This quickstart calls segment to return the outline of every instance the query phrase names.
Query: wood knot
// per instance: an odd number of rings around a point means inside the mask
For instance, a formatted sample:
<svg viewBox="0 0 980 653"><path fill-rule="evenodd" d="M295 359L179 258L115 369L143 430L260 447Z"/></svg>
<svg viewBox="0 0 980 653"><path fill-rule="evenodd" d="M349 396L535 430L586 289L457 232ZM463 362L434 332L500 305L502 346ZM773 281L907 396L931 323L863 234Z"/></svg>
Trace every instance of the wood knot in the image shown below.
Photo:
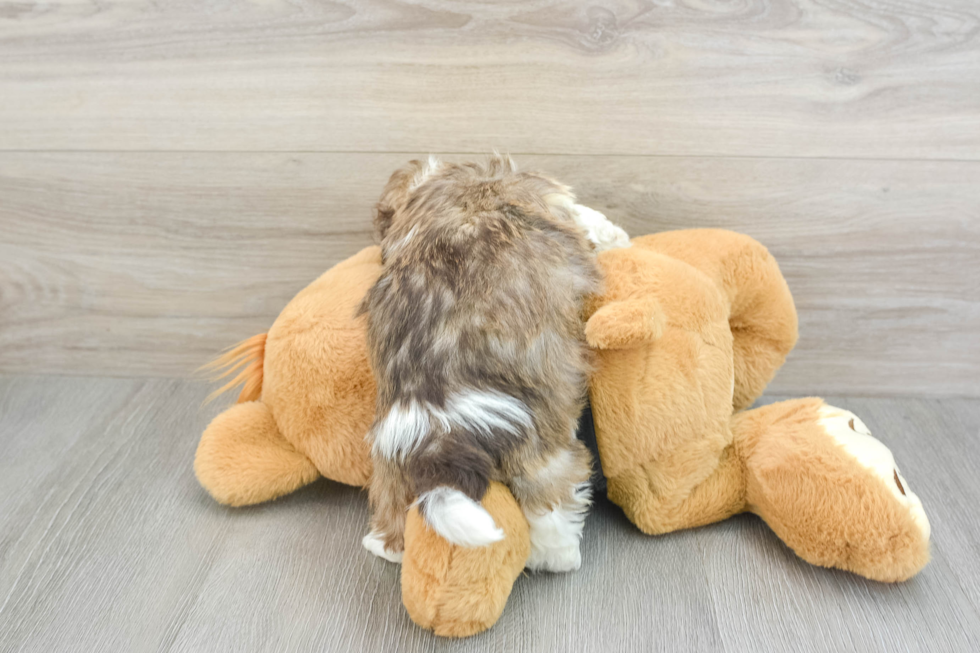
<svg viewBox="0 0 980 653"><path fill-rule="evenodd" d="M619 31L618 22L614 13L603 7L593 6L588 8L586 13L589 23L587 35L590 41L596 44L602 45L606 45L616 40L619 35Z"/></svg>
<svg viewBox="0 0 980 653"><path fill-rule="evenodd" d="M841 67L836 69L833 75L833 82L839 85L850 86L857 84L861 79L859 75L853 71L846 68Z"/></svg>

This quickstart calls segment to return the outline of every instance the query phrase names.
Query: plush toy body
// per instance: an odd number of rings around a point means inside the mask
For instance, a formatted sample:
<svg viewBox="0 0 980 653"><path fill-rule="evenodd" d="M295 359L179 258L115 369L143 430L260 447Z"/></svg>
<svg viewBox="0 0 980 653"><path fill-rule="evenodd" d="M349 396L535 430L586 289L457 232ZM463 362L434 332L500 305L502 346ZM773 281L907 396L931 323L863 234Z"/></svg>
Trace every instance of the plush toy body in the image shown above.
<svg viewBox="0 0 980 653"><path fill-rule="evenodd" d="M633 239L633 247L601 254L607 289L587 325L587 337L600 358L590 386L597 441L610 496L642 531L653 534L708 524L747 510L759 514L800 557L814 564L845 569L882 582L904 580L918 571L928 560L929 526L920 502L899 473L888 449L874 438L857 416L814 399L791 400L749 411L743 410L759 397L797 340L797 317L790 292L774 260L762 246L748 237L723 231L701 230L662 233Z"/></svg>
<svg viewBox="0 0 980 653"><path fill-rule="evenodd" d="M586 334L599 359L589 386L597 440L610 497L644 533L660 533L712 523L746 510L759 514L790 547L810 563L849 570L876 580L897 581L914 575L928 560L929 525L920 503L900 475L887 448L873 438L858 417L814 399L795 400L744 411L762 392L796 342L797 320L792 298L773 258L749 237L718 230L690 230L635 238L632 247L599 254L607 289L590 305ZM375 385L368 365L363 320L355 318L356 307L380 273L380 253L372 246L334 267L297 295L267 333L245 342L218 362L244 369L232 383L246 382L238 403L214 419L202 436L194 466L199 480L218 502L239 506L273 499L322 477L363 487L370 478L370 455L364 439L373 418ZM413 620L443 636L466 636L486 629L496 621L529 554L528 525L507 487L493 485L482 502L506 534L504 541L479 549L454 548L426 528L414 508L409 516L402 572L403 600Z"/></svg>

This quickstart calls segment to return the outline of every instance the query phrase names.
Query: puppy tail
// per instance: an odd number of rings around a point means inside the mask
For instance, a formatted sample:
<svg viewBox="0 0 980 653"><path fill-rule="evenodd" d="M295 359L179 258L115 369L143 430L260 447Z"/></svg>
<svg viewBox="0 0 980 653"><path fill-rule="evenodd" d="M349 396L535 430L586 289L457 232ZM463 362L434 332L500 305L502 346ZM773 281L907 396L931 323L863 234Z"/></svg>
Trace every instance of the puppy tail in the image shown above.
<svg viewBox="0 0 980 653"><path fill-rule="evenodd" d="M462 492L447 486L439 486L422 494L419 498L420 511L427 525L452 544L465 547L483 547L504 539L505 534L496 524L492 516L478 503Z"/></svg>

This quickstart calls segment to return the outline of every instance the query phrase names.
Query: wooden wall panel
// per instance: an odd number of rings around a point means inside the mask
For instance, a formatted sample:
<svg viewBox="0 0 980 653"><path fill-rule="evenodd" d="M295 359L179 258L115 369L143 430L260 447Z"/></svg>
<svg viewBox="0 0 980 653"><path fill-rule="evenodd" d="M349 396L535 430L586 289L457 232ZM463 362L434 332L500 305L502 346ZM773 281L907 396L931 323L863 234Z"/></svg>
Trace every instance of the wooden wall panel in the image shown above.
<svg viewBox="0 0 980 653"><path fill-rule="evenodd" d="M48 3L0 2L0 150L418 151L425 150L480 152L495 147L523 153L705 155L977 159L980 148L980 9L974 0L911 0L905 2L777 0L645 2L610 0L575 3L535 0L508 3L371 0L339 2L163 2L136 0L77 3L62 0Z"/></svg>
<svg viewBox="0 0 980 653"><path fill-rule="evenodd" d="M0 371L135 376L185 376L226 345L266 329L289 298L329 266L370 243L370 209L389 173L410 156L399 154L165 153L4 153L0 161ZM622 223L634 235L665 229L718 226L745 232L764 242L778 258L798 302L802 341L774 385L774 391L873 394L980 394L980 163L852 160L676 157L521 156L518 163L550 172L576 186L582 200Z"/></svg>

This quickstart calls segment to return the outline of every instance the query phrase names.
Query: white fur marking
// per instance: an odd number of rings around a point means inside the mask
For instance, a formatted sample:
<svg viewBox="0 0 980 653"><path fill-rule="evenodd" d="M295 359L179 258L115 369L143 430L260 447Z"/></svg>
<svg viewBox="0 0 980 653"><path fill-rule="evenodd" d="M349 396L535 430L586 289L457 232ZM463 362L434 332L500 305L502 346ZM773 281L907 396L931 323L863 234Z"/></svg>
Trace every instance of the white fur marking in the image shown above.
<svg viewBox="0 0 980 653"><path fill-rule="evenodd" d="M388 459L403 458L414 450L425 437L436 421L446 432L453 427L465 429L490 437L495 429L516 435L522 427L530 431L534 424L526 406L518 399L497 391L464 390L448 397L445 410L438 409L429 404L412 401L394 404L386 416L375 425L373 432L373 446L376 453Z"/></svg>
<svg viewBox="0 0 980 653"><path fill-rule="evenodd" d="M526 564L527 568L536 571L567 572L579 569L581 565L580 539L583 531L585 516L590 504L590 487L587 482L575 487L571 499L563 503L553 510L541 513L524 511L530 527L531 552Z"/></svg>
<svg viewBox="0 0 980 653"><path fill-rule="evenodd" d="M573 206L575 205L575 197L569 193L556 192L544 195L542 199L549 205L563 207L571 211Z"/></svg>
<svg viewBox="0 0 980 653"><path fill-rule="evenodd" d="M482 547L504 539L504 532L496 525L492 516L480 505L461 492L448 487L438 487L419 496L419 503L424 504L422 513L428 526L452 544L465 547Z"/></svg>
<svg viewBox="0 0 980 653"><path fill-rule="evenodd" d="M425 407L414 401L410 401L406 406L397 403L391 408L386 416L376 424L373 431L374 439L373 447L375 452L388 459L393 459L404 456L415 448L428 432L430 427L430 416Z"/></svg>
<svg viewBox="0 0 980 653"><path fill-rule="evenodd" d="M604 214L589 207L575 203L574 196L564 193L550 193L543 198L548 205L563 207L569 211L577 226L585 232L585 236L594 244L597 253L612 249L631 247L628 234L621 228L610 221Z"/></svg>
<svg viewBox="0 0 980 653"><path fill-rule="evenodd" d="M586 237L594 244L597 253L613 249L630 247L631 243L625 230L614 224L603 214L595 210L580 204L572 204L570 210L577 225L584 230Z"/></svg>
<svg viewBox="0 0 980 653"><path fill-rule="evenodd" d="M536 470L533 474L533 481L536 486L553 486L568 470L574 460L572 450L564 449L553 456L541 467ZM575 430L573 427L572 435L573 441L575 437Z"/></svg>
<svg viewBox="0 0 980 653"><path fill-rule="evenodd" d="M378 533L372 531L362 539L362 545L371 553L386 560L399 564L402 562L403 552L394 553L387 550L384 545L383 541Z"/></svg>
<svg viewBox="0 0 980 653"><path fill-rule="evenodd" d="M840 446L859 463L877 476L892 495L909 509L914 520L927 540L931 533L931 528L919 497L912 492L906 480L899 472L892 453L885 445L872 436L865 424L854 413L825 404L819 411L821 416L818 422L835 441ZM895 481L897 474L906 494L901 491Z"/></svg>
<svg viewBox="0 0 980 653"><path fill-rule="evenodd" d="M413 179L409 192L413 191L423 184L429 176L438 170L441 166L441 162L432 155L429 155L428 159L421 169L416 174Z"/></svg>
<svg viewBox="0 0 980 653"><path fill-rule="evenodd" d="M528 409L520 400L500 392L493 391L465 390L451 396L447 402L446 419L457 426L489 436L496 429L516 434L521 426L528 430L532 427L532 422Z"/></svg>

